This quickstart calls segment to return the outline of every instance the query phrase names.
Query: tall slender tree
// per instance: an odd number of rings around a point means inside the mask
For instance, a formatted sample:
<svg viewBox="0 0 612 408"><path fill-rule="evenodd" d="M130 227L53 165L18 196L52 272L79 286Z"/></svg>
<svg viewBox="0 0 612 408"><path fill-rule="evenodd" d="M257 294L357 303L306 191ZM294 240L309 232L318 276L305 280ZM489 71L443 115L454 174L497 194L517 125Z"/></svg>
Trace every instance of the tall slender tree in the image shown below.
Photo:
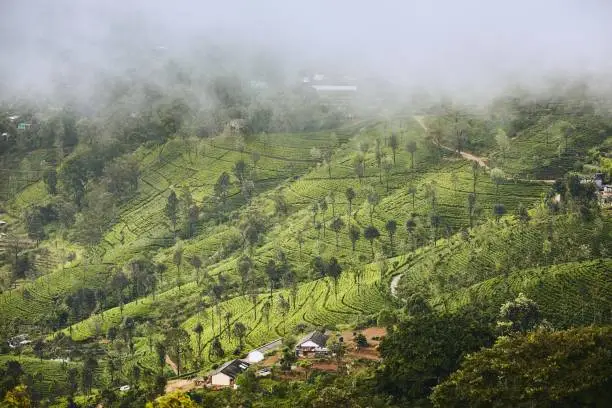
<svg viewBox="0 0 612 408"><path fill-rule="evenodd" d="M374 257L374 251L373 246L374 240L380 237L380 233L377 228L371 225L365 228L363 234L365 239L369 241L371 246L371 250L372 260Z"/></svg>
<svg viewBox="0 0 612 408"><path fill-rule="evenodd" d="M406 148L407 152L410 153L411 157L411 169L414 169L414 155L417 150L417 145L416 141L412 140L408 142Z"/></svg>
<svg viewBox="0 0 612 408"><path fill-rule="evenodd" d="M394 236L397 230L397 223L395 220L391 219L386 222L385 227L386 230L389 236L390 243L391 249L391 253L393 256L394 252Z"/></svg>
<svg viewBox="0 0 612 408"><path fill-rule="evenodd" d="M353 201L356 197L356 194L353 188L349 187L350 188L347 188L345 192L345 196L348 202L348 216L352 218L352 205Z"/></svg>

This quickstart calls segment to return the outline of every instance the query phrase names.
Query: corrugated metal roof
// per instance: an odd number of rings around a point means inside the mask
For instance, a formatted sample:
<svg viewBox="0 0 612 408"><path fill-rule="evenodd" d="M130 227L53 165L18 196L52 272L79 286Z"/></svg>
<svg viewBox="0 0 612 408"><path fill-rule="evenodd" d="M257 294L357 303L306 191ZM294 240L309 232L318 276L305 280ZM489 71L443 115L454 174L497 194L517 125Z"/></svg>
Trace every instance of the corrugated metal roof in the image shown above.
<svg viewBox="0 0 612 408"><path fill-rule="evenodd" d="M312 86L315 90L320 91L357 91L357 86L353 85L314 85Z"/></svg>

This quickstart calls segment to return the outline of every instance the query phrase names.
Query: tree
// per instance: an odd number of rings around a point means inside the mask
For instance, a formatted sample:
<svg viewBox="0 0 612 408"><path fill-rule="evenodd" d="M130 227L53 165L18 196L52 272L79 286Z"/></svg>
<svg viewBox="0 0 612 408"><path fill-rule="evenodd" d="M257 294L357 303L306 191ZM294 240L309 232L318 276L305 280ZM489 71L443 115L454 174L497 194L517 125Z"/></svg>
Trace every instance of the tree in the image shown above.
<svg viewBox="0 0 612 408"><path fill-rule="evenodd" d="M351 224L349 228L348 234L352 244L352 250L354 253L355 249L356 242L360 239L361 233L360 229L355 225Z"/></svg>
<svg viewBox="0 0 612 408"><path fill-rule="evenodd" d="M497 144L502 156L502 162L504 162L505 164L506 155L510 147L510 143L506 133L503 129L499 128L497 131L495 138Z"/></svg>
<svg viewBox="0 0 612 408"><path fill-rule="evenodd" d="M157 362L160 368L160 375L163 374L163 369L165 365L166 352L166 348L165 344L161 342L157 342L155 345L155 350L157 358Z"/></svg>
<svg viewBox="0 0 612 408"><path fill-rule="evenodd" d="M328 265L327 270L327 274L331 277L334 284L334 289L336 299L337 297L337 291L338 281L342 272L342 268L338 261L335 257L331 257L329 262Z"/></svg>
<svg viewBox="0 0 612 408"><path fill-rule="evenodd" d="M139 165L138 161L131 157L119 157L105 167L104 172L104 180L106 185L107 191L113 195L117 200L121 201L126 199L138 189L138 181L140 174Z"/></svg>
<svg viewBox="0 0 612 408"><path fill-rule="evenodd" d="M322 151L322 158L328 170L328 174L330 179L331 179L332 164L332 160L333 152L330 147Z"/></svg>
<svg viewBox="0 0 612 408"><path fill-rule="evenodd" d="M424 186L425 194L425 198L430 201L431 209L432 213L435 213L436 211L437 200L438 196L437 191L437 185L435 181L436 180L434 180Z"/></svg>
<svg viewBox="0 0 612 408"><path fill-rule="evenodd" d="M327 208L328 210L327 200L322 198L319 202L319 207L321 214L322 218L323 236L325 239L326 225L326 219L325 219Z"/></svg>
<svg viewBox="0 0 612 408"><path fill-rule="evenodd" d="M42 240L45 238L45 234L43 222L43 218L39 207L32 207L25 211L25 225L28 237L36 241L37 245Z"/></svg>
<svg viewBox="0 0 612 408"><path fill-rule="evenodd" d="M607 406L612 398L610 379L610 364L609 351L612 346L612 329L608 326L590 326L561 331L538 330L527 334L500 337L493 347L481 350L469 355L463 360L459 369L434 389L430 397L435 407L494 407L509 406L524 407L528 406L549 407L592 407Z"/></svg>
<svg viewBox="0 0 612 408"><path fill-rule="evenodd" d="M385 228L389 236L391 250L392 256L394 252L394 241L393 239L397 229L397 222L394 220L388 220L385 225Z"/></svg>
<svg viewBox="0 0 612 408"><path fill-rule="evenodd" d="M241 288L243 295L246 290L246 286L252 270L253 268L253 263L250 257L243 255L238 262L238 272L241 279Z"/></svg>
<svg viewBox="0 0 612 408"><path fill-rule="evenodd" d="M416 220L413 218L411 218L407 220L405 226L409 236L411 237L413 244L413 248L414 246L414 236L413 234L417 224L416 225Z"/></svg>
<svg viewBox="0 0 612 408"><path fill-rule="evenodd" d="M316 217L318 213L319 209L318 203L316 202L314 202L311 208L311 211L313 215L313 227L317 224Z"/></svg>
<svg viewBox="0 0 612 408"><path fill-rule="evenodd" d="M382 161L385 155L382 150L381 146L381 142L380 138L376 138L375 154L375 158L377 165L379 169L379 182L383 183L382 182Z"/></svg>
<svg viewBox="0 0 612 408"><path fill-rule="evenodd" d="M380 197L378 193L374 190L371 190L367 195L367 200L370 207L370 219L372 225L373 223L373 214L377 205L380 203Z"/></svg>
<svg viewBox="0 0 612 408"><path fill-rule="evenodd" d="M198 358L201 358L202 350L202 338L203 328L202 324L199 322L194 326L193 331L196 335L196 339L197 351Z"/></svg>
<svg viewBox="0 0 612 408"><path fill-rule="evenodd" d="M277 267L276 262L271 258L266 265L265 272L268 278L270 290L270 299L272 299L272 293L280 278L279 268Z"/></svg>
<svg viewBox="0 0 612 408"><path fill-rule="evenodd" d="M496 204L495 204L493 209L493 213L496 219L496 222L499 222L500 218L506 213L506 206L505 208L504 204L498 203Z"/></svg>
<svg viewBox="0 0 612 408"><path fill-rule="evenodd" d="M415 208L415 198L417 191L417 190L416 186L412 185L411 184L408 188L408 194L410 194L412 198L412 209L414 212Z"/></svg>
<svg viewBox="0 0 612 408"><path fill-rule="evenodd" d="M517 298L502 305L500 309L498 327L504 332L519 332L524 333L536 327L541 322L541 315L538 305L532 300L526 297L523 293L519 293Z"/></svg>
<svg viewBox="0 0 612 408"><path fill-rule="evenodd" d="M54 167L50 167L44 172L43 176L43 180L45 184L47 191L50 195L56 195L57 193L57 173L55 168Z"/></svg>
<svg viewBox="0 0 612 408"><path fill-rule="evenodd" d="M364 155L358 154L354 156L353 163L355 173L358 178L360 183L365 175L365 160L363 156Z"/></svg>
<svg viewBox="0 0 612 408"><path fill-rule="evenodd" d="M353 201L356 197L356 194L353 188L349 187L350 188L347 188L345 192L345 196L348 202L348 216L351 217L352 215L352 205Z"/></svg>
<svg viewBox="0 0 612 408"><path fill-rule="evenodd" d="M239 160L234 164L233 171L234 174L241 184L245 181L246 178L247 166L246 162L243 160Z"/></svg>
<svg viewBox="0 0 612 408"><path fill-rule="evenodd" d="M373 259L374 257L374 253L373 244L375 239L379 238L380 234L380 233L377 228L371 225L365 228L363 234L365 239L369 241L371 246L371 253Z"/></svg>
<svg viewBox="0 0 612 408"><path fill-rule="evenodd" d="M1 406L8 408L28 408L32 407L32 403L27 386L22 384L20 384L12 389L7 391L2 402Z"/></svg>
<svg viewBox="0 0 612 408"><path fill-rule="evenodd" d="M518 207L517 208L515 216L518 221L522 224L524 225L528 223L529 222L531 218L527 209L522 203L519 203Z"/></svg>
<svg viewBox="0 0 612 408"><path fill-rule="evenodd" d="M166 332L165 339L166 349L176 358L177 374L180 375L182 367L182 361L187 360L187 356L190 351L190 337L187 331L179 327L174 327Z"/></svg>
<svg viewBox="0 0 612 408"><path fill-rule="evenodd" d="M247 328L244 324L240 322L235 322L233 328L233 335L239 339L240 348L242 349L244 346L244 337L246 336L247 332Z"/></svg>
<svg viewBox="0 0 612 408"><path fill-rule="evenodd" d="M569 139L573 135L574 131L574 128L571 124L566 126L564 132L563 131L565 143L565 149L567 152L568 147L568 143Z"/></svg>
<svg viewBox="0 0 612 408"><path fill-rule="evenodd" d="M227 172L223 172L219 177L216 182L214 188L214 192L217 199L221 202L222 206L226 206L225 205L228 195L229 188L231 183L230 182L230 176Z"/></svg>
<svg viewBox="0 0 612 408"><path fill-rule="evenodd" d="M469 220L470 224L470 228L473 228L474 224L474 218L476 207L476 197L475 193L471 192L472 193L469 193L467 198L468 212Z"/></svg>
<svg viewBox="0 0 612 408"><path fill-rule="evenodd" d="M328 268L327 262L326 262L319 256L317 256L312 259L310 265L313 275L313 277L316 279L326 276L327 272L327 266Z"/></svg>
<svg viewBox="0 0 612 408"><path fill-rule="evenodd" d="M79 374L78 369L74 367L70 367L66 372L68 385L69 385L69 395L74 396L78 390L78 378Z"/></svg>
<svg viewBox="0 0 612 408"><path fill-rule="evenodd" d="M177 285L180 292L181 282L181 267L183 259L183 250L182 245L178 244L173 254L173 262L177 269Z"/></svg>
<svg viewBox="0 0 612 408"><path fill-rule="evenodd" d="M473 185L473 194L476 195L476 186L479 174L480 174L480 166L478 162L474 161L472 164Z"/></svg>
<svg viewBox="0 0 612 408"><path fill-rule="evenodd" d="M361 142L360 142L358 146L361 153L365 155L366 154L368 153L369 149L369 143L363 141Z"/></svg>
<svg viewBox="0 0 612 408"><path fill-rule="evenodd" d="M409 152L411 156L411 169L414 169L414 155L417 150L417 145L416 141L412 140L408 142L406 148L407 152Z"/></svg>
<svg viewBox="0 0 612 408"><path fill-rule="evenodd" d="M286 316L288 313L290 308L290 304L288 300L286 299L281 295L279 295L279 297L277 307L279 312L282 317L283 323L283 333L286 334Z"/></svg>
<svg viewBox="0 0 612 408"><path fill-rule="evenodd" d="M44 340L39 338L34 341L32 348L35 355L42 361L44 354L44 349L45 345Z"/></svg>
<svg viewBox="0 0 612 408"><path fill-rule="evenodd" d="M336 198L335 193L333 190L329 192L325 199L331 205L332 209L332 217L334 217L336 216L335 212L335 208Z"/></svg>
<svg viewBox="0 0 612 408"><path fill-rule="evenodd" d="M225 352L219 339L218 336L215 336L212 341L211 344L210 349L210 353L217 358L222 358L225 354Z"/></svg>
<svg viewBox="0 0 612 408"><path fill-rule="evenodd" d="M389 146L391 147L393 156L393 163L395 166L396 160L396 154L400 144L399 139L396 133L394 132L390 135L389 142Z"/></svg>
<svg viewBox="0 0 612 408"><path fill-rule="evenodd" d="M83 366L82 375L82 386L86 393L89 394L94 384L95 380L95 371L98 367L98 363L93 356L89 356L85 361Z"/></svg>
<svg viewBox="0 0 612 408"><path fill-rule="evenodd" d="M339 234L341 231L345 226L345 224L341 217L335 217L330 224L330 229L335 232L336 238L336 249L338 249L339 243Z"/></svg>
<svg viewBox="0 0 612 408"><path fill-rule="evenodd" d="M269 301L266 301L262 306L262 314L266 322L266 326L268 331L269 331L269 318L270 314L271 304Z"/></svg>
<svg viewBox="0 0 612 408"><path fill-rule="evenodd" d="M188 395L179 391L177 391L170 393L166 394L159 397L152 402L147 402L146 408L197 408L198 406Z"/></svg>
<svg viewBox="0 0 612 408"><path fill-rule="evenodd" d="M376 374L377 389L391 396L397 401L417 400L428 395L430 389L455 370L464 355L491 344L494 337L487 320L483 316L460 310L460 313L439 315L434 313L417 315L396 324L394 329L388 332L379 345L380 354L385 363Z"/></svg>
<svg viewBox="0 0 612 408"><path fill-rule="evenodd" d="M189 258L189 262L191 266L195 269L196 273L196 284L199 284L200 280L200 270L202 266L202 261L200 257L196 255L194 255Z"/></svg>
<svg viewBox="0 0 612 408"><path fill-rule="evenodd" d="M387 159L384 159L382 163L382 168L385 173L386 189L387 193L389 190L389 181L391 176L391 172L393 168L393 164Z"/></svg>
<svg viewBox="0 0 612 408"><path fill-rule="evenodd" d="M174 190L171 190L166 203L165 210L165 214L172 224L174 237L176 240L176 226L178 215L179 201Z"/></svg>
<svg viewBox="0 0 612 408"><path fill-rule="evenodd" d="M497 168L493 168L490 173L490 177L496 186L496 196L498 202L499 200L499 186L505 179L505 175L503 171L501 169Z"/></svg>

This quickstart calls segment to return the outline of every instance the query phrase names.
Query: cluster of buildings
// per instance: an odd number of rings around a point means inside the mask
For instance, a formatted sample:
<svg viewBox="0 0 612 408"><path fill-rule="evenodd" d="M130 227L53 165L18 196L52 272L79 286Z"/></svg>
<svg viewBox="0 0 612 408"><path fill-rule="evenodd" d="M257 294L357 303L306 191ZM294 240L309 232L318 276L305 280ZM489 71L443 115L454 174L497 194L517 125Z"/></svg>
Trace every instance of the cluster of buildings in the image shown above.
<svg viewBox="0 0 612 408"><path fill-rule="evenodd" d="M282 346L282 340L278 339L249 352L245 359L235 359L227 362L215 370L208 374L206 379L202 378L196 380L196 386L207 386L213 388L231 387L236 388L235 380L239 375L247 370L253 365L263 361L266 355L273 351L279 350ZM298 358L312 358L325 357L329 355L329 351L326 345L329 336L319 331L313 331L302 338L295 346L295 353ZM263 368L254 373L259 377L268 376L271 372L269 368Z"/></svg>

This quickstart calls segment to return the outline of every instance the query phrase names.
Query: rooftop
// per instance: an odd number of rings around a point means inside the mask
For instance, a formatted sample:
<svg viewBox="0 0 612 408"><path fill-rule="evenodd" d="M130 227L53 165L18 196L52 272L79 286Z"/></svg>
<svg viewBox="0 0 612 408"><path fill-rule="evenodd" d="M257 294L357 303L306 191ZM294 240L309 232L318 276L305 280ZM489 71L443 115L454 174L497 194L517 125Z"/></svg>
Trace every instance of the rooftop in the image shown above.
<svg viewBox="0 0 612 408"><path fill-rule="evenodd" d="M297 344L297 346L299 346L304 343L308 341L311 341L322 347L324 347L325 346L329 336L328 336L323 333L319 331L313 331L301 339Z"/></svg>
<svg viewBox="0 0 612 408"><path fill-rule="evenodd" d="M234 379L240 374L248 368L250 364L244 361L239 359L235 359L227 362L217 369L210 375L216 375L214 374L222 373L228 376L233 379Z"/></svg>

